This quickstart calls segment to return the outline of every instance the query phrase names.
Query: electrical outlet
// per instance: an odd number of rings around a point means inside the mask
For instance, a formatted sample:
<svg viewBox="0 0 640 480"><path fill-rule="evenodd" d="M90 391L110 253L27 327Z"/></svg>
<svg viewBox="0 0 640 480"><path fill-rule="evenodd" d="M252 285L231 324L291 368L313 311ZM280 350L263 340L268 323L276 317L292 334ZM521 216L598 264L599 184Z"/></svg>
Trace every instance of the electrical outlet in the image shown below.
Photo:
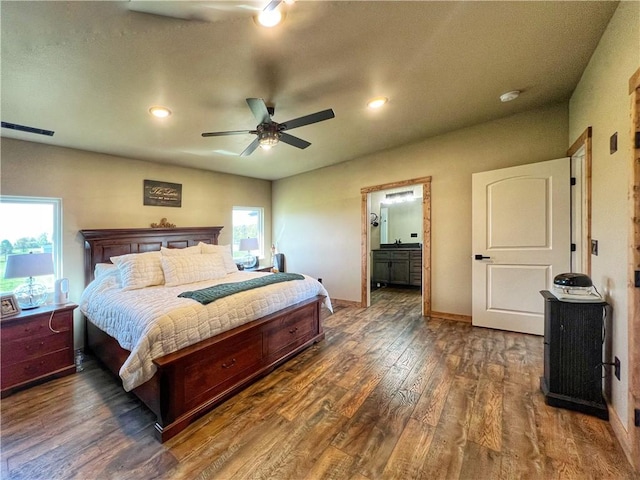
<svg viewBox="0 0 640 480"><path fill-rule="evenodd" d="M619 380L621 379L620 374L620 370L621 366L620 361L618 357L615 357L614 362L614 373L617 379Z"/></svg>

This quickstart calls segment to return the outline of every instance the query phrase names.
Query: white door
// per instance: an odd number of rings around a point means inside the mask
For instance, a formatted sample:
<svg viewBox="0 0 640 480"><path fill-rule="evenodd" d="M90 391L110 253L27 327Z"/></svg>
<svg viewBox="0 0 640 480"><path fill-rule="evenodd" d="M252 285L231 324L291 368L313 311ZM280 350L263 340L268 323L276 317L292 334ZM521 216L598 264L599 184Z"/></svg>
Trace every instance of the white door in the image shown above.
<svg viewBox="0 0 640 480"><path fill-rule="evenodd" d="M544 301L539 291L552 289L554 275L570 271L570 210L570 160L561 159L473 174L472 181L473 228L472 232L473 260L472 276L473 282L472 325L540 335L544 333Z"/></svg>

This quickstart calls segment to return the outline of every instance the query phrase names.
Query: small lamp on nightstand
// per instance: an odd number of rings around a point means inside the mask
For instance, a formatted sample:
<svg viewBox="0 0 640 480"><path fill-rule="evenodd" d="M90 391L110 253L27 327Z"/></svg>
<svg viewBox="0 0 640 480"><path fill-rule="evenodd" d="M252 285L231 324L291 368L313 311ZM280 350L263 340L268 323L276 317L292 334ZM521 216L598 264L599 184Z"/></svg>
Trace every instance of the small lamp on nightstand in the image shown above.
<svg viewBox="0 0 640 480"><path fill-rule="evenodd" d="M240 239L239 250L247 250L247 255L243 261L244 268L251 268L255 266L257 262L256 257L251 255L251 250L257 250L259 247L257 238Z"/></svg>
<svg viewBox="0 0 640 480"><path fill-rule="evenodd" d="M21 308L24 310L36 308L45 303L48 294L46 286L35 281L34 277L54 274L53 258L51 253L30 253L28 254L18 254L8 256L5 271L4 278L23 278L28 277L27 282L19 286L13 292Z"/></svg>

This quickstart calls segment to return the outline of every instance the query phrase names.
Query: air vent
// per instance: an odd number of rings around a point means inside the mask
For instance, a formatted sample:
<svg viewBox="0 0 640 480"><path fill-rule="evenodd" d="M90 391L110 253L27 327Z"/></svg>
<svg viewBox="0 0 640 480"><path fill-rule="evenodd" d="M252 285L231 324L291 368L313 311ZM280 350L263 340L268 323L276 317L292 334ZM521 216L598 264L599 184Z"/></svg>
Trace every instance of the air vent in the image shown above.
<svg viewBox="0 0 640 480"><path fill-rule="evenodd" d="M1 127L24 132L42 135L49 136L53 136L55 131L48 130L32 127L11 123L2 121L1 123Z"/></svg>

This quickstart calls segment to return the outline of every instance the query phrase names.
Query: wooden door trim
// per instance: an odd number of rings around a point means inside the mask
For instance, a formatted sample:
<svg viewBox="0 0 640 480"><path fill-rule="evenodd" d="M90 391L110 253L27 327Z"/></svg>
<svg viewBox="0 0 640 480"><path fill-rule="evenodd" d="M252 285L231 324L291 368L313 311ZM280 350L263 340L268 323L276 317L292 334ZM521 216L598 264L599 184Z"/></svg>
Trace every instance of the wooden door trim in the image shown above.
<svg viewBox="0 0 640 480"><path fill-rule="evenodd" d="M628 428L630 459L636 470L640 471L640 428L634 426L635 409L640 409L640 288L635 287L635 272L640 270L640 149L636 145L636 132L640 132L640 67L629 80L629 92L631 96L631 104L632 126L630 130L631 142L631 171L630 178L631 224L629 245L630 251L628 291L628 338L629 378L628 407Z"/></svg>
<svg viewBox="0 0 640 480"><path fill-rule="evenodd" d="M431 313L431 177L427 176L361 188L361 307L366 308L369 302L369 278L368 271L370 242L369 233L369 194L373 192L412 185L422 185L423 189L422 209L423 213L423 238L422 257L423 261L422 270L422 314L428 317Z"/></svg>
<svg viewBox="0 0 640 480"><path fill-rule="evenodd" d="M585 237L583 240L582 250L585 254L585 258L586 274L591 276L591 261L592 217L592 128L590 125L578 138L567 151L567 156L571 158L584 146L584 179L585 179L583 204L586 209L585 215L586 225Z"/></svg>

